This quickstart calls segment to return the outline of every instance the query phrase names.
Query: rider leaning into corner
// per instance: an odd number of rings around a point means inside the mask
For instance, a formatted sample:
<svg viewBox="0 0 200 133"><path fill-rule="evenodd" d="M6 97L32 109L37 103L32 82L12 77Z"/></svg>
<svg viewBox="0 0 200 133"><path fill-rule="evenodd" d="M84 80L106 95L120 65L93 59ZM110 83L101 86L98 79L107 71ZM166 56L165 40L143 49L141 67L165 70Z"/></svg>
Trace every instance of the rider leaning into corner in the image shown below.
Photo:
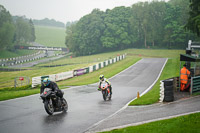
<svg viewBox="0 0 200 133"><path fill-rule="evenodd" d="M109 79L104 78L104 75L100 75L99 78L100 79L99 82L99 86L98 90L101 91L101 84L104 82L106 82L108 85L110 91L110 95L112 95L112 89L110 81L107 80Z"/></svg>
<svg viewBox="0 0 200 133"><path fill-rule="evenodd" d="M59 89L57 84L55 82L51 81L50 80L49 78L45 78L44 77L43 82L40 89L40 94L43 93L43 92L45 88L49 88L53 90L51 91L53 91L57 94L55 95L61 98L62 101L63 99L63 92Z"/></svg>

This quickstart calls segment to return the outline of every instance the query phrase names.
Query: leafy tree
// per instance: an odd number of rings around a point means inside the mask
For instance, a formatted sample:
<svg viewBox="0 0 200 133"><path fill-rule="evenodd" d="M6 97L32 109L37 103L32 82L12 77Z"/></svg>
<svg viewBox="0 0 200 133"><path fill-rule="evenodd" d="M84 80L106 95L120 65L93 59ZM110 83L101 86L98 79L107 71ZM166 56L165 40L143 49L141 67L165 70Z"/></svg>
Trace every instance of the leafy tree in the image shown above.
<svg viewBox="0 0 200 133"><path fill-rule="evenodd" d="M69 26L66 31L67 34L66 39L66 44L69 49L77 55L86 55L96 53L103 51L119 50L121 49L133 47L134 48L147 48L151 47L156 48L184 48L188 40L196 37L189 32L184 31L183 27L185 24L188 17L187 12L189 9L188 5L188 1L182 0L171 0L168 2L160 1L146 2L142 2L132 5L132 7L116 7L112 10L108 9L104 12L100 11L97 9L94 10L89 14L81 18L77 23L72 26Z"/></svg>
<svg viewBox="0 0 200 133"><path fill-rule="evenodd" d="M14 30L15 29L14 25L8 22L4 22L6 23L3 23L2 27L0 27L0 50L9 49L11 49L13 45Z"/></svg>
<svg viewBox="0 0 200 133"><path fill-rule="evenodd" d="M132 6L132 15L130 19L131 23L132 29L136 34L136 36L137 39L134 40L139 40L135 43L138 43L138 47L145 47L146 49L147 45L147 37L148 31L150 27L150 25L148 21L149 16L148 11L148 2L142 3L144 2L139 2L141 3L137 3ZM143 44L144 44L144 46L140 46Z"/></svg>
<svg viewBox="0 0 200 133"><path fill-rule="evenodd" d="M188 7L189 1L181 0L171 0L167 6L167 8L165 18L165 35L164 42L168 44L167 46L170 48L180 47L184 48L187 43L187 41L190 39L188 38L194 36L184 30L184 26L188 17L188 15L187 11L189 11L189 5Z"/></svg>
<svg viewBox="0 0 200 133"><path fill-rule="evenodd" d="M70 27L67 27L66 33L67 31L66 42L66 46L71 50L77 55L85 55L97 53L101 51L102 49L100 38L101 35L104 30L105 26L103 22L103 12L98 9L94 9L91 14L87 15L83 17L74 25Z"/></svg>
<svg viewBox="0 0 200 133"><path fill-rule="evenodd" d="M147 40L150 46L154 46L152 47L158 46L162 43L164 34L164 27L163 25L164 21L164 17L166 9L166 3L162 1L161 2L157 2L153 1L154 2L149 3L148 12L148 29Z"/></svg>
<svg viewBox="0 0 200 133"><path fill-rule="evenodd" d="M24 20L23 17L18 17L16 21L16 39L18 44L21 43L25 43L29 41L30 39L31 41L31 29L29 23Z"/></svg>
<svg viewBox="0 0 200 133"><path fill-rule="evenodd" d="M104 21L106 28L104 31L102 37L101 35L101 40L103 47L108 48L114 48L123 49L131 46L132 40L130 34L130 26L129 21L131 9L121 6L123 7L117 7L112 10L108 10L106 11Z"/></svg>
<svg viewBox="0 0 200 133"><path fill-rule="evenodd" d="M77 21L71 21L73 22L68 22L66 23L66 27L68 27L72 25L77 23Z"/></svg>
<svg viewBox="0 0 200 133"><path fill-rule="evenodd" d="M36 38L35 34L35 30L34 25L32 20L30 18L29 23L29 25L31 30L31 34L30 38L29 42L30 41L34 42Z"/></svg>
<svg viewBox="0 0 200 133"><path fill-rule="evenodd" d="M9 12L1 5L0 6L0 50L9 49L11 48L13 44L13 40L15 29L14 25L12 21L12 18Z"/></svg>
<svg viewBox="0 0 200 133"><path fill-rule="evenodd" d="M198 0L190 0L190 8L189 15L190 15L187 23L186 26L187 29L190 30L195 33L199 36L200 36L200 1Z"/></svg>

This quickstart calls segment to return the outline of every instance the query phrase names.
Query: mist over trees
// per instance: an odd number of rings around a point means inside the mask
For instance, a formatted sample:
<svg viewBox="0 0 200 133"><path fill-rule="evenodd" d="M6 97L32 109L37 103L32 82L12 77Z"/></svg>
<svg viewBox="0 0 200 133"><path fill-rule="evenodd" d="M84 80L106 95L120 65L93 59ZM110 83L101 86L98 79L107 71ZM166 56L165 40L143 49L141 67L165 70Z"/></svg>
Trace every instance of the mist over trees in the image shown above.
<svg viewBox="0 0 200 133"><path fill-rule="evenodd" d="M198 39L196 35L185 30L185 26L189 17L189 0L172 0L166 3L165 1L142 2L132 5L132 7L124 7L124 6L113 8L115 9L109 10L109 9L104 12L98 9L94 9L91 13L87 15L82 17L77 23L70 26L66 28L66 46L73 52L77 55L87 55L101 52L117 50L121 50L127 48L166 48L185 49L189 39L193 40Z"/></svg>
<svg viewBox="0 0 200 133"><path fill-rule="evenodd" d="M29 20L23 17L13 16L1 5L0 6L0 51L3 50L14 50L14 48L13 46L17 44L18 45L25 44L28 42L36 41L35 40L35 31L34 26L32 20Z"/></svg>

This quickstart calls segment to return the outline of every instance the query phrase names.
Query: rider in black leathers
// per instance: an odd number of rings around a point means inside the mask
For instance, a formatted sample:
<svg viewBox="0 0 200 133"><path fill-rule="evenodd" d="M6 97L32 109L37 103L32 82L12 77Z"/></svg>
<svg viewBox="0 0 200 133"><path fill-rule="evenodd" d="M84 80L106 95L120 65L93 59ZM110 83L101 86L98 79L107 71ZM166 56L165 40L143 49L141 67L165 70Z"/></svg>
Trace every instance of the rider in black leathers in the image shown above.
<svg viewBox="0 0 200 133"><path fill-rule="evenodd" d="M51 81L50 80L49 78L45 78L43 81L43 82L40 89L40 94L43 93L43 92L45 88L49 88L53 90L52 91L56 92L56 96L60 97L62 101L63 96L63 92L59 89L57 84L55 82Z"/></svg>

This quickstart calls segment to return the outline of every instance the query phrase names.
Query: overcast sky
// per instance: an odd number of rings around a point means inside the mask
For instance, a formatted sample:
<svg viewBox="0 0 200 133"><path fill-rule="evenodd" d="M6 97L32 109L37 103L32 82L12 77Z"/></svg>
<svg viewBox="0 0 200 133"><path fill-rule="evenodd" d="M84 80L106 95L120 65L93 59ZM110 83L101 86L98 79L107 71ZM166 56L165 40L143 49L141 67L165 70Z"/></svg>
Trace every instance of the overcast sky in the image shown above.
<svg viewBox="0 0 200 133"><path fill-rule="evenodd" d="M153 0L151 0L0 0L0 5L3 5L13 16L17 15L20 16L24 16L24 14L27 18L36 19L43 19L45 18L54 19L61 22L65 23L69 21L73 21L78 20L85 15L91 13L92 10L96 8L101 9L99 10L104 11L107 9L113 9L114 7L121 6L126 6L126 7L130 6L135 3L140 2L149 1L149 2ZM164 1L169 1L167 0L166 0Z"/></svg>

